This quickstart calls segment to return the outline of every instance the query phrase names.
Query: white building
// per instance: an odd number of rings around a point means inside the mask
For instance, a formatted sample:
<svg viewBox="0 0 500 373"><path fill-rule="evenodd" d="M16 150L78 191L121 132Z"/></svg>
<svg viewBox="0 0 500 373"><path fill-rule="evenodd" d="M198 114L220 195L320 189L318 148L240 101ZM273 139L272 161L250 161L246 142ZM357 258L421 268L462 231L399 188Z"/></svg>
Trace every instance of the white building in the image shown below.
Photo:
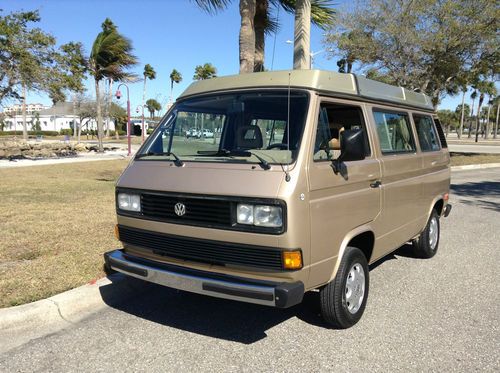
<svg viewBox="0 0 500 373"><path fill-rule="evenodd" d="M32 130L38 119L41 131L55 131L59 132L62 129L71 129L74 123L80 126L80 119L77 111L72 102L61 102L49 108L27 112L26 118L28 131ZM19 111L9 112L5 109L4 113L6 114L4 131L23 131L23 116ZM94 119L82 118L82 130L97 130L97 124ZM104 119L104 129L109 121L109 129L114 131L114 122L111 120L107 121Z"/></svg>
<svg viewBox="0 0 500 373"><path fill-rule="evenodd" d="M4 109L4 113L7 115L11 115L20 114L22 113L22 104L16 104L11 106ZM35 112L39 112L44 109L47 109L48 107L43 105L39 103L34 103L36 104L27 104L26 107L26 112L30 114Z"/></svg>

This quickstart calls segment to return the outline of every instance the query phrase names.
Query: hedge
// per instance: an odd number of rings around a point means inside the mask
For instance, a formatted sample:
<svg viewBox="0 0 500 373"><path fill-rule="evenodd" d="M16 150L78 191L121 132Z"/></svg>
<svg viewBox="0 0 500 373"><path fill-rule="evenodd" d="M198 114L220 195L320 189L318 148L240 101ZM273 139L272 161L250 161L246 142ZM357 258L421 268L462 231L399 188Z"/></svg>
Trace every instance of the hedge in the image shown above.
<svg viewBox="0 0 500 373"><path fill-rule="evenodd" d="M44 136L58 136L60 132L56 131L28 131L28 135L37 136L43 135ZM23 134L22 130L20 131L0 131L0 136L14 136L12 135L22 136Z"/></svg>

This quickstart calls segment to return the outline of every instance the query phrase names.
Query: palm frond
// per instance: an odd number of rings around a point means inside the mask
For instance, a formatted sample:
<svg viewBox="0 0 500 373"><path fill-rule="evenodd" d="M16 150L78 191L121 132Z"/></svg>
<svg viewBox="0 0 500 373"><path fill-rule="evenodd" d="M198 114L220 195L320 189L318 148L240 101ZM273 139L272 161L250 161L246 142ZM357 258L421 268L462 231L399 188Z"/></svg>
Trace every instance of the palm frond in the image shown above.
<svg viewBox="0 0 500 373"><path fill-rule="evenodd" d="M311 21L317 26L323 29L325 29L333 23L336 12L333 7L334 5L331 0L311 0ZM269 0L275 6L280 6L289 13L294 13L296 5L296 0Z"/></svg>
<svg viewBox="0 0 500 373"><path fill-rule="evenodd" d="M229 4L230 4L232 0L190 0L192 1L201 9L209 14L215 14L222 10L226 9Z"/></svg>

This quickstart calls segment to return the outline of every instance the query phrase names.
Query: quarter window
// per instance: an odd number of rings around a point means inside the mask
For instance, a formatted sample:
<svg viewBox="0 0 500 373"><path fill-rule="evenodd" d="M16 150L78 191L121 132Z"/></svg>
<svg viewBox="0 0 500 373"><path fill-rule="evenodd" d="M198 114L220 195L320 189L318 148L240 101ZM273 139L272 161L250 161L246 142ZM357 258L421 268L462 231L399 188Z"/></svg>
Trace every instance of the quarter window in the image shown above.
<svg viewBox="0 0 500 373"><path fill-rule="evenodd" d="M432 151L436 151L440 149L437 134L431 116L413 115L414 120L417 132L420 147L423 152Z"/></svg>
<svg viewBox="0 0 500 373"><path fill-rule="evenodd" d="M374 116L382 154L385 154L415 152L415 146L409 121L408 115L403 113L386 112L382 111L373 111Z"/></svg>

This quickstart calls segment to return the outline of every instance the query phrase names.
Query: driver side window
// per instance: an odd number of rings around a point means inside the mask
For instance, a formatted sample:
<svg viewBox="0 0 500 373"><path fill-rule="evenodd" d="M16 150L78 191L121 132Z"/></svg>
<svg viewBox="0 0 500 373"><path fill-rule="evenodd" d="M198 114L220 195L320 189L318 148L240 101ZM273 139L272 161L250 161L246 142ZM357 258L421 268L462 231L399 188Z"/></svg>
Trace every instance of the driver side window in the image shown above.
<svg viewBox="0 0 500 373"><path fill-rule="evenodd" d="M371 153L361 107L330 103L321 103L320 110L318 118L313 160L318 161L331 160L339 157L341 153L340 142L343 130L364 129L365 155L369 157Z"/></svg>

